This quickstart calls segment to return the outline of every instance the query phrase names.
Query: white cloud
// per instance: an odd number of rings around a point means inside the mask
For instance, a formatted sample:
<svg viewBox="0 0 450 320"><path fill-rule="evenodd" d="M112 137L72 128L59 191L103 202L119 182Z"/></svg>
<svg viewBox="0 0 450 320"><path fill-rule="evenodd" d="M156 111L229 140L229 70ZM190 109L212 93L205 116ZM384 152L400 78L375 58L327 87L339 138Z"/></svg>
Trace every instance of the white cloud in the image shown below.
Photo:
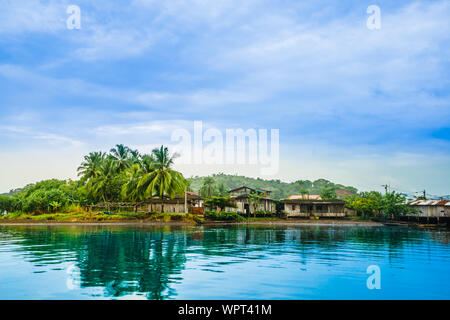
<svg viewBox="0 0 450 320"><path fill-rule="evenodd" d="M419 2L382 7L382 30L372 31L365 27L366 15L364 5L342 8L339 1L322 3L220 0L159 1L136 0L129 6L107 1L80 1L82 12L82 29L74 32L65 31L65 7L55 1L8 1L0 13L0 34L15 35L15 44L27 50L28 32L41 32L57 35L61 45L49 64L38 51L36 59L28 64L45 64L45 68L0 64L0 74L6 83L26 90L11 93L5 89L4 98L10 97L3 109L25 105L37 115L22 113L3 119L2 134L31 137L49 144L77 146L89 136L88 145L106 145L123 138L128 143L147 148L157 141L165 142L173 127L191 127L191 118L215 123L216 127L280 127L281 137L286 145L297 139L308 141L290 146L293 150L307 148L311 153L298 158L289 152L282 156L286 159L285 180L306 174L312 178L324 176L351 185L365 177L365 187L389 180L401 186L414 186L420 182L440 181L440 171L448 172L448 158L445 154L434 156L438 150L448 150L448 143L415 136L416 131L448 127L450 118L448 65L450 25L450 5L447 1ZM73 119L65 118L58 131L38 126L53 111L38 109L47 104L66 109ZM81 116L70 112L72 100L76 100ZM69 63L78 70L73 74L63 72ZM206 172L211 169L200 167L189 171ZM323 150L337 149L332 156ZM444 189L443 182L436 182L437 188ZM129 59L130 65L115 60ZM252 172L247 167L239 172Z"/></svg>
<svg viewBox="0 0 450 320"><path fill-rule="evenodd" d="M149 134L153 134L165 135L169 137L172 131L179 128L183 128L192 126L192 122L183 120L168 120L164 121L137 122L127 123L123 123L116 125L112 125L100 126L93 129L93 132L100 135L113 136L136 135Z"/></svg>
<svg viewBox="0 0 450 320"><path fill-rule="evenodd" d="M68 6L63 4L67 1L44 1L36 0L32 1L22 0L16 0L12 1L2 1L0 13L0 34L18 34L26 32L48 32L53 33L62 30L66 27L66 7Z"/></svg>
<svg viewBox="0 0 450 320"><path fill-rule="evenodd" d="M44 132L38 132L35 128L17 125L7 125L5 126L0 126L0 135L4 135L11 136L15 138L24 139L34 139L43 141L51 145L55 145L59 147L79 147L84 145L83 142L66 136L54 133Z"/></svg>

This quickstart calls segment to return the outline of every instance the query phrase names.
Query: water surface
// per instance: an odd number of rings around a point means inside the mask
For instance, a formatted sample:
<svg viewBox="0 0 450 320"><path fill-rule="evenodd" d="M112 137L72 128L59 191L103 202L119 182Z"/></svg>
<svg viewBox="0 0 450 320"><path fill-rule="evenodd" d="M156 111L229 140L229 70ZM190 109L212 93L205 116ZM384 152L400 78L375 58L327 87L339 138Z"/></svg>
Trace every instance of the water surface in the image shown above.
<svg viewBox="0 0 450 320"><path fill-rule="evenodd" d="M389 227L264 226L218 226L202 227L180 226L0 226L0 299L450 299L450 252L448 231L428 231ZM381 290L368 290L366 283L369 276L366 271L369 265L379 265L381 272Z"/></svg>

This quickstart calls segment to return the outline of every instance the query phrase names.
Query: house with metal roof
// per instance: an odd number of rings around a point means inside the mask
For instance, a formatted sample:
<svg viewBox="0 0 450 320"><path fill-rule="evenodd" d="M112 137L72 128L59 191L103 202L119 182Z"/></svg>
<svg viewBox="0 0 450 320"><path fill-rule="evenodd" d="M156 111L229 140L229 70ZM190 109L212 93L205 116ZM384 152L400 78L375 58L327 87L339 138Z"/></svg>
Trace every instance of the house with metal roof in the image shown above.
<svg viewBox="0 0 450 320"><path fill-rule="evenodd" d="M450 217L450 200L416 200L409 203L410 206L418 210L417 216L422 217Z"/></svg>
<svg viewBox="0 0 450 320"><path fill-rule="evenodd" d="M346 202L342 200L321 200L320 195L319 198L314 199L314 198L289 197L280 201L284 204L284 211L287 217L334 217L332 218L340 217L344 217L350 214L350 210L345 207Z"/></svg>
<svg viewBox="0 0 450 320"><path fill-rule="evenodd" d="M272 200L270 195L271 191L260 188L253 188L245 186L241 186L243 187L236 188L229 191L228 192L231 201L234 205L238 213L247 215L254 214L258 212L265 212L276 213L276 205L274 200Z"/></svg>
<svg viewBox="0 0 450 320"><path fill-rule="evenodd" d="M322 200L321 195L313 195L307 194L304 194L300 195L291 195L286 199L289 200Z"/></svg>

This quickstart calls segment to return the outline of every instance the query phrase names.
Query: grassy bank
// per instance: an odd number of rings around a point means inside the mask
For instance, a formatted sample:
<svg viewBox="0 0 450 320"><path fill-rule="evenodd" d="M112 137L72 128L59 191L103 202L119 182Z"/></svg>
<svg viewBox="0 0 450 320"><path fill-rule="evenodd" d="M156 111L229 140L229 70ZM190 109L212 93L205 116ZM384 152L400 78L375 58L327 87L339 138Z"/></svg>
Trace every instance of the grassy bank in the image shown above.
<svg viewBox="0 0 450 320"><path fill-rule="evenodd" d="M152 214L142 213L128 213L106 214L103 212L89 212L81 213L77 212L61 213L54 213L40 214L36 215L32 214L18 212L14 212L0 217L0 223L7 223L11 222L16 223L53 222L57 223L58 222L87 222L85 223L94 222L175 222L196 223L199 218L190 214L168 213L156 213Z"/></svg>
<svg viewBox="0 0 450 320"><path fill-rule="evenodd" d="M0 224L15 223L23 224L44 223L147 223L179 223L198 224L233 223L256 224L263 224L314 225L340 225L381 224L358 217L350 217L339 219L303 219L271 217L244 217L239 215L235 212L225 212L219 213L212 211L206 211L204 217L199 217L191 214L173 213L145 213L123 212L115 214L107 214L103 212L69 212L33 214L18 212L10 213L0 217Z"/></svg>

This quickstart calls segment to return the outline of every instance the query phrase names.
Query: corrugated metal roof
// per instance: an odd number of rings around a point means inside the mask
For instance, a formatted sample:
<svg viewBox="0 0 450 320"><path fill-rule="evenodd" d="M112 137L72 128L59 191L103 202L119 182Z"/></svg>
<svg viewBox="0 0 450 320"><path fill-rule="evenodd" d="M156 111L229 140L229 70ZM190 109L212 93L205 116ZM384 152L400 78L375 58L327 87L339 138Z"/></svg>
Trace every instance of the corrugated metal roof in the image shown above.
<svg viewBox="0 0 450 320"><path fill-rule="evenodd" d="M319 195L292 195L287 198L290 200L321 200L321 196Z"/></svg>
<svg viewBox="0 0 450 320"><path fill-rule="evenodd" d="M450 206L450 200L417 200L410 202L410 205L430 206Z"/></svg>

